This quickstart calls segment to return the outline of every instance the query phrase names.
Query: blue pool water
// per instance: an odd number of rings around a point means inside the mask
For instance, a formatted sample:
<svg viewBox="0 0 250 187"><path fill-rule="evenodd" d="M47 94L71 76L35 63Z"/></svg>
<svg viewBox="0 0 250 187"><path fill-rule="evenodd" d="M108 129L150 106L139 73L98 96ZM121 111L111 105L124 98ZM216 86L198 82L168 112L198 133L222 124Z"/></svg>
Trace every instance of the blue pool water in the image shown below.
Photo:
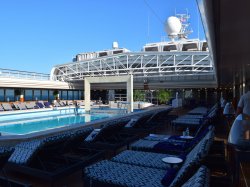
<svg viewBox="0 0 250 187"><path fill-rule="evenodd" d="M0 116L0 132L3 134L11 134L20 135L27 134L35 132L44 131L50 129L52 129L67 126L72 126L78 124L83 124L87 122L93 121L110 117L115 115L105 114L85 114L83 109L79 109L79 115L75 115L74 110L75 109L65 109L67 110L44 111L34 112L30 113L14 114Z"/></svg>

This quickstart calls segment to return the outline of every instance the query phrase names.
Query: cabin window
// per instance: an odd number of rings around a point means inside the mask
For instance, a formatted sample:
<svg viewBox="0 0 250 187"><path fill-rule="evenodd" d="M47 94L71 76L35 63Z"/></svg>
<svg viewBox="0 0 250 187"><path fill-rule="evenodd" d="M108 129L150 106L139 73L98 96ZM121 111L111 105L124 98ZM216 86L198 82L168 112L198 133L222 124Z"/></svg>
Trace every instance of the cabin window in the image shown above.
<svg viewBox="0 0 250 187"><path fill-rule="evenodd" d="M101 52L100 54L99 52L99 57L106 56L107 56L107 52Z"/></svg>
<svg viewBox="0 0 250 187"><path fill-rule="evenodd" d="M146 46L145 51L159 51L158 48L159 47L147 47Z"/></svg>
<svg viewBox="0 0 250 187"><path fill-rule="evenodd" d="M177 50L176 46L175 45L171 45L169 46L165 46L163 47L163 51L168 51Z"/></svg>
<svg viewBox="0 0 250 187"><path fill-rule="evenodd" d="M123 50L116 50L118 51L113 51L113 54L116 54L123 53Z"/></svg>

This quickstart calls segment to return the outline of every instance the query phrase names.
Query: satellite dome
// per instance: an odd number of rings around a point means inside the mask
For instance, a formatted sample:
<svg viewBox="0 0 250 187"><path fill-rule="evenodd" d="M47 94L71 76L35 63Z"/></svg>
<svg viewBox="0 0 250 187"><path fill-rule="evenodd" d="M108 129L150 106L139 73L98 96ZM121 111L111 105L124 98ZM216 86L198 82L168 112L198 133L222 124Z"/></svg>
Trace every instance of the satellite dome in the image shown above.
<svg viewBox="0 0 250 187"><path fill-rule="evenodd" d="M177 36L181 29L182 25L179 19L179 18L172 16L168 18L165 23L165 29L168 35L171 36Z"/></svg>

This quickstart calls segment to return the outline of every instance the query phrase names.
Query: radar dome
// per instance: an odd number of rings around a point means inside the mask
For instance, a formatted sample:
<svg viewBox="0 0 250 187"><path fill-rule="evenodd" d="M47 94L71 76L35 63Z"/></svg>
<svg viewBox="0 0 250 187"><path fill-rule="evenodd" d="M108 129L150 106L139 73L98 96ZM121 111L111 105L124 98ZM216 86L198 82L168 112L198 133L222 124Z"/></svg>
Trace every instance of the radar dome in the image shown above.
<svg viewBox="0 0 250 187"><path fill-rule="evenodd" d="M168 35L171 36L177 36L181 29L182 25L179 19L179 18L172 16L168 18L165 23L165 29Z"/></svg>

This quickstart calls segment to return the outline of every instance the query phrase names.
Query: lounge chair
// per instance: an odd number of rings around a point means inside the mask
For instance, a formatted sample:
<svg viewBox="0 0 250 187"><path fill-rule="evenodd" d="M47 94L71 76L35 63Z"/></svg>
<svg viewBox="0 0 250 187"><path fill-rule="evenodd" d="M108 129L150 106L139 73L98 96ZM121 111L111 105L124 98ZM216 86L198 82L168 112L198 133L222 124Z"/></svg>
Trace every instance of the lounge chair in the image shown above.
<svg viewBox="0 0 250 187"><path fill-rule="evenodd" d="M44 106L47 108L51 108L51 103L49 102L44 102Z"/></svg>
<svg viewBox="0 0 250 187"><path fill-rule="evenodd" d="M67 106L66 102L64 101L60 101L57 103L59 103L61 107L63 107Z"/></svg>
<svg viewBox="0 0 250 187"><path fill-rule="evenodd" d="M37 102L36 105L40 108L45 108L44 104L41 102Z"/></svg>
<svg viewBox="0 0 250 187"><path fill-rule="evenodd" d="M2 106L5 111L12 111L13 109L9 103L2 103Z"/></svg>
<svg viewBox="0 0 250 187"><path fill-rule="evenodd" d="M10 156L13 152L14 151L13 147L0 147L0 166L2 174L0 177L0 186L7 186L24 187L30 187L31 185L23 183L20 182L9 178L6 173L4 169L4 167L8 160Z"/></svg>
<svg viewBox="0 0 250 187"><path fill-rule="evenodd" d="M85 102L83 101L77 101L78 105L81 106L85 106Z"/></svg>
<svg viewBox="0 0 250 187"><path fill-rule="evenodd" d="M168 157L173 157L180 158L183 160L190 159L192 158L194 154L198 154L202 156L207 155L209 151L213 141L213 137L211 137L211 134L209 134L203 138L202 139L190 152L186 155L181 154L177 155L158 153L148 152L138 151L128 150L123 152L111 159L111 161L116 162L134 165L140 166L147 167L162 169L166 169L171 168L171 165L162 161L163 158Z"/></svg>
<svg viewBox="0 0 250 187"><path fill-rule="evenodd" d="M15 146L15 150L9 159L6 168L9 170L19 172L28 175L37 177L51 182L52 183L56 180L63 177L71 174L81 168L89 164L90 164L94 161L103 157L103 152L94 150L80 149L78 147L78 143L80 139L85 138L91 132L93 128L85 128L87 129L75 130L37 140L21 143Z"/></svg>
<svg viewBox="0 0 250 187"><path fill-rule="evenodd" d="M67 103L68 106L70 106L74 104L72 100L68 100Z"/></svg>
<svg viewBox="0 0 250 187"><path fill-rule="evenodd" d="M38 109L39 108L36 104L35 102L28 102L30 103L25 103L27 109Z"/></svg>
<svg viewBox="0 0 250 187"><path fill-rule="evenodd" d="M202 130L198 135L191 139L186 141L175 137L162 140L155 140L141 139L134 143L130 146L132 150L137 150L141 151L154 152L172 154L182 154L180 153L186 154L206 135L213 137L214 135L214 128L210 127L207 128Z"/></svg>
<svg viewBox="0 0 250 187"><path fill-rule="evenodd" d="M176 170L173 168L161 168L147 167L151 164L147 162L145 166L134 165L134 163L127 164L127 163L114 162L113 160L109 161L105 160L95 164L86 168L84 172L84 186L147 186L168 186L175 187L184 185L188 186L190 184L190 180L192 180L196 177L201 176L195 172L203 169L196 169L200 167L202 159L207 155L206 148L206 141L202 142L189 153L186 158L181 167ZM206 168L202 166L202 168Z"/></svg>
<svg viewBox="0 0 250 187"><path fill-rule="evenodd" d="M107 122L99 131L99 132L92 137L91 138L92 134L82 142L81 146L83 147L92 148L109 151L116 153L116 151L125 146L127 146L132 142L139 138L136 134L128 134L121 131L122 129L127 123L129 119L119 119L121 120L116 120L111 122Z"/></svg>
<svg viewBox="0 0 250 187"><path fill-rule="evenodd" d="M61 105L56 101L52 104L54 104L54 107L61 107Z"/></svg>
<svg viewBox="0 0 250 187"><path fill-rule="evenodd" d="M205 107L196 107L196 108L188 112L188 114L195 115L206 115L209 109Z"/></svg>
<svg viewBox="0 0 250 187"><path fill-rule="evenodd" d="M20 110L27 110L25 103L24 103L20 102L22 103L17 103L17 107L18 106Z"/></svg>
<svg viewBox="0 0 250 187"><path fill-rule="evenodd" d="M172 126L172 127L176 129L177 127L188 128L186 127L193 128L198 128L203 125L207 123L212 123L216 117L217 115L217 109L216 105L210 109L206 115L197 114L197 113L191 115L191 114L181 116L171 122Z"/></svg>
<svg viewBox="0 0 250 187"><path fill-rule="evenodd" d="M164 126L165 122L164 121L165 120L169 119L168 118L168 113L173 109L170 107L166 109L162 109L152 113L153 112L142 115L139 115L135 117L132 117L128 123L122 130L124 132L129 133L138 134L138 136L143 137L149 133L151 132L155 132L157 128ZM163 120L161 116L165 116Z"/></svg>
<svg viewBox="0 0 250 187"><path fill-rule="evenodd" d="M4 111L4 109L0 103L0 111Z"/></svg>

